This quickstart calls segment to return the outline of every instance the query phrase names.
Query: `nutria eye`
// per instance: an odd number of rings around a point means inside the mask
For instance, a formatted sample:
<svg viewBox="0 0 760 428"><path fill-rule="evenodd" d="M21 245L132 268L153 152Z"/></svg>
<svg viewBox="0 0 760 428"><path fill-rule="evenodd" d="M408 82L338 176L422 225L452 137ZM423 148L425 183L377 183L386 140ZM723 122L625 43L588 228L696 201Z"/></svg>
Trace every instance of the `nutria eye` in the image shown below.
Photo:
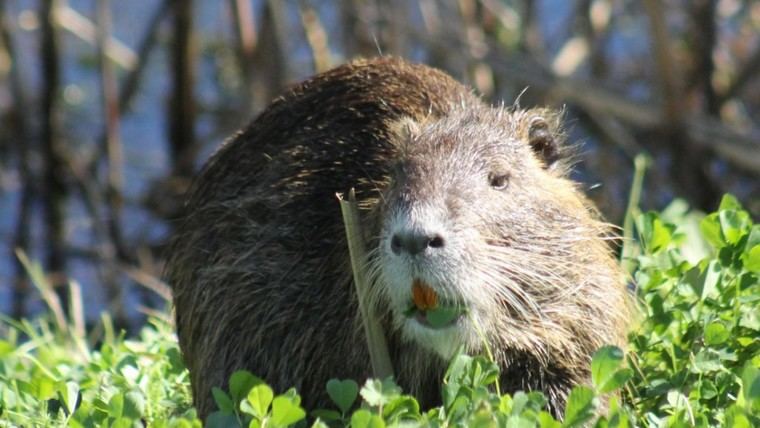
<svg viewBox="0 0 760 428"><path fill-rule="evenodd" d="M502 190L506 188L509 180L509 174L493 174L493 173L489 175L489 182L490 186L497 190Z"/></svg>

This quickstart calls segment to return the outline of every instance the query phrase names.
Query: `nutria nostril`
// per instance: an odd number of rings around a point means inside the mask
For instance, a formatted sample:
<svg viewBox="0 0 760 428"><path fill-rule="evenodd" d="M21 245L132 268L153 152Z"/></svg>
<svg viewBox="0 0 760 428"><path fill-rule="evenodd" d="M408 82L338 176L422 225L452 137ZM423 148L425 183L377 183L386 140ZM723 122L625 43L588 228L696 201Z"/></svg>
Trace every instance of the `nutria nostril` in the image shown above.
<svg viewBox="0 0 760 428"><path fill-rule="evenodd" d="M399 255L401 254L402 248L402 240L399 234L394 234L391 239L391 249L394 254Z"/></svg>
<svg viewBox="0 0 760 428"><path fill-rule="evenodd" d="M444 247L444 240L440 235L436 235L429 239L428 246L432 248L440 248Z"/></svg>
<svg viewBox="0 0 760 428"><path fill-rule="evenodd" d="M423 232L411 230L398 232L393 235L391 239L391 248L394 254L399 255L403 253L414 256L423 252L428 248L441 248L444 244L443 238L438 235L431 236Z"/></svg>

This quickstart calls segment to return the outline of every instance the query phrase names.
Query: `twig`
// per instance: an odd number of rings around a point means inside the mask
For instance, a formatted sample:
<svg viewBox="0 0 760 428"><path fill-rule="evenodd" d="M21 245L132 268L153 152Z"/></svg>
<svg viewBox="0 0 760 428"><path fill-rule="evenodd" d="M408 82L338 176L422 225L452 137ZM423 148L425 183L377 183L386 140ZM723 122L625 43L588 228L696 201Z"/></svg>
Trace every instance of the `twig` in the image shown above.
<svg viewBox="0 0 760 428"><path fill-rule="evenodd" d="M37 263L32 263L23 251L17 250L15 253L42 297L52 314L58 331L67 331L67 326L66 317L63 309L64 305L56 291L41 267Z"/></svg>
<svg viewBox="0 0 760 428"><path fill-rule="evenodd" d="M260 35L255 53L255 63L261 65L256 73L254 83L254 110L258 111L263 109L272 99L284 89L288 74L288 68L285 50L285 45L287 38L287 22L284 8L288 3L275 0L266 0L263 7Z"/></svg>
<svg viewBox="0 0 760 428"><path fill-rule="evenodd" d="M134 266L123 264L119 264L119 269L137 283L154 292L169 304L172 300L172 295L171 288L163 281L155 276L144 270Z"/></svg>
<svg viewBox="0 0 760 428"><path fill-rule="evenodd" d="M255 55L258 43L256 31L256 26L251 2L248 0L229 0L232 15L233 27L235 31L235 41L237 49L237 57L241 78L246 92L249 99L255 99L254 72L254 67ZM241 112L241 116L248 117L252 111L253 103L249 102L244 102L243 107L244 111Z"/></svg>
<svg viewBox="0 0 760 428"><path fill-rule="evenodd" d="M536 2L532 1L521 1L523 7L521 15L521 25L520 38L518 45L522 52L529 52L539 57L543 56L545 49L544 42L541 36L538 23L536 16Z"/></svg>
<svg viewBox="0 0 760 428"><path fill-rule="evenodd" d="M665 14L661 0L644 0L643 4L650 21L652 31L651 38L656 60L657 74L663 95L664 120L662 124L671 127L681 127L683 115L681 89L677 80L680 76L673 61L673 53L670 46L670 40L665 20Z"/></svg>
<svg viewBox="0 0 760 428"><path fill-rule="evenodd" d="M634 173L623 225L623 247L621 253L621 265L625 271L631 276L635 267L635 263L633 259L636 255L636 247L634 243L633 236L634 218L640 214L640 209L639 209L644 177L646 170L651 162L648 156L644 154L638 154L634 160Z"/></svg>
<svg viewBox="0 0 760 428"><path fill-rule="evenodd" d="M69 284L70 297L69 316L71 320L71 330L75 337L78 339L84 340L86 333L84 307L82 299L82 292L80 284L75 281L70 281Z"/></svg>
<svg viewBox="0 0 760 428"><path fill-rule="evenodd" d="M115 258L117 252L122 258L126 258L127 251L124 247L121 229L121 213L123 204L122 195L122 150L120 138L120 122L116 80L111 65L105 56L105 47L110 31L110 0L98 0L96 4L96 22L97 26L96 39L104 116L104 137L102 141L103 151L106 155L105 164L107 176L105 191L105 195L107 214L106 225L110 242L102 247L109 250L104 256L111 259ZM117 308L117 320L126 319L123 303L124 287L118 283L116 272L112 269L105 267L105 285L109 303ZM101 221L98 217L94 217L93 222Z"/></svg>
<svg viewBox="0 0 760 428"><path fill-rule="evenodd" d="M171 302L172 296L171 288L159 278L153 274L138 266L120 262L105 258L102 251L90 248L70 246L67 249L68 254L73 258L85 260L90 262L109 266L109 268L118 270L146 289L153 292L167 302Z"/></svg>
<svg viewBox="0 0 760 428"><path fill-rule="evenodd" d="M603 112L639 129L654 130L661 128L660 114L663 108L655 103L641 103L630 100L598 84L593 84L580 79L565 77L561 78L554 75L525 55L494 53L487 62L492 64L496 74L510 78L517 83L529 85L534 88L546 91L556 98L584 109L590 112ZM700 147L710 149L736 166L756 175L760 173L760 144L751 138L740 134L716 119L697 114L692 114L684 117L684 129L689 138L687 143Z"/></svg>
<svg viewBox="0 0 760 428"><path fill-rule="evenodd" d="M720 106L712 82L715 65L713 61L713 52L716 41L716 25L715 18L716 0L699 0L691 3L692 7L692 19L693 23L691 27L692 47L695 51L696 61L691 80L696 82L702 89L706 112L712 116L718 117Z"/></svg>
<svg viewBox="0 0 760 428"><path fill-rule="evenodd" d="M315 72L322 72L328 70L332 65L332 61L326 32L318 15L314 9L308 2L301 0L299 3L299 10L302 24L307 41L311 49L314 65Z"/></svg>
<svg viewBox="0 0 760 428"><path fill-rule="evenodd" d="M190 151L195 146L195 99L193 93L195 74L194 70L192 34L193 28L192 12L194 2L191 0L173 1L174 29L174 38L171 50L173 79L170 106L169 143L174 175L186 177L192 175L193 169L193 160Z"/></svg>
<svg viewBox="0 0 760 428"><path fill-rule="evenodd" d="M12 123L15 142L14 146L19 156L19 172L21 185L18 211L14 235L11 241L11 262L14 267L14 274L11 309L11 315L18 320L26 314L26 301L30 285L24 268L19 259L15 255L16 249L27 253L29 247L31 210L35 192L35 184L29 162L32 140L30 136L27 119L30 115L26 96L23 75L19 69L19 64L15 47L13 19L8 19L5 0L0 0L0 42L5 48L10 61L9 82L14 104Z"/></svg>
<svg viewBox="0 0 760 428"><path fill-rule="evenodd" d="M643 147L638 143L636 139L618 120L602 111L595 111L583 115L602 135L614 143L615 146L621 149L631 161L639 154L645 151Z"/></svg>
<svg viewBox="0 0 760 428"><path fill-rule="evenodd" d="M137 49L137 61L128 74L124 77L119 96L119 110L123 111L128 108L137 89L151 53L157 43L161 23L170 9L171 4L173 0L163 0L149 20L147 34L144 36Z"/></svg>
<svg viewBox="0 0 760 428"><path fill-rule="evenodd" d="M62 4L57 11L57 19L61 27L82 40L92 45L96 45L97 33L96 25L87 18L69 6ZM105 45L105 52L107 57L122 68L128 70L132 70L139 61L139 57L126 45L114 37L109 37Z"/></svg>
<svg viewBox="0 0 760 428"><path fill-rule="evenodd" d="M41 61L43 66L42 103L42 125L41 136L45 168L45 195L44 199L47 230L49 240L46 259L47 267L53 278L60 278L64 276L66 262L63 250L65 241L64 218L65 186L63 176L62 149L59 135L58 102L60 71L57 30L57 16L58 0L41 1L42 32ZM63 306L68 306L68 296L65 290L64 281L56 281L52 284Z"/></svg>
<svg viewBox="0 0 760 428"><path fill-rule="evenodd" d="M748 83L760 76L760 45L758 45L745 64L725 91L718 96L718 101L719 105L723 105L728 100L738 95Z"/></svg>
<svg viewBox="0 0 760 428"><path fill-rule="evenodd" d="M606 44L609 38L610 30L614 24L614 16L612 12L613 4L612 0L584 0L580 6L584 6L579 11L578 15L582 22L582 30L585 34L589 46L590 56L589 61L591 69L591 75L597 78L603 78L607 71L608 67L605 49Z"/></svg>
<svg viewBox="0 0 760 428"><path fill-rule="evenodd" d="M377 4L375 0L345 0L340 2L340 14L342 33L342 44L347 57L360 56L370 56L378 54L378 43L376 31L377 11Z"/></svg>
<svg viewBox="0 0 760 428"><path fill-rule="evenodd" d="M141 305L137 306L137 311L145 315L145 316L155 318L159 320L163 323L170 326L174 326L174 316L168 313L164 310L158 310L154 309Z"/></svg>
<svg viewBox="0 0 760 428"><path fill-rule="evenodd" d="M117 91L117 84L113 69L105 57L105 42L110 31L110 0L99 0L96 7L98 30L97 45L101 82L103 112L104 110L104 136L102 143L106 157L107 180L106 191L106 198L109 215L107 222L111 238L116 249L123 258L126 252L123 242L120 223L123 204L122 194L123 190L123 162L122 147L120 137L120 112Z"/></svg>
<svg viewBox="0 0 760 428"><path fill-rule="evenodd" d="M353 187L349 192L347 200L341 194L336 195L339 201L344 222L351 263L359 308L364 327L373 370L373 375L377 378L384 379L393 375L393 369L388 350L385 335L374 308L370 306L368 301L369 285L366 280L365 265L367 258L361 230L357 204Z"/></svg>

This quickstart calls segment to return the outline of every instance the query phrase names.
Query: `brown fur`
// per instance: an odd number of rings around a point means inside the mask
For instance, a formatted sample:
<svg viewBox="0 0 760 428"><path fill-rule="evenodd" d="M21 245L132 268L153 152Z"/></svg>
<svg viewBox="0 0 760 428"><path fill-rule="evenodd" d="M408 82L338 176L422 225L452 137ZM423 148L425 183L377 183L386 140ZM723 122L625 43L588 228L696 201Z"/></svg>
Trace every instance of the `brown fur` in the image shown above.
<svg viewBox="0 0 760 428"><path fill-rule="evenodd" d="M214 409L211 387L225 387L231 372L245 368L264 378L280 391L295 385L307 407L326 405L325 382L332 377L362 380L370 375L369 358L358 316L340 210L334 194L356 186L372 256L373 302L383 319L398 382L427 406L440 402L439 384L447 361L402 334L389 302L389 288L384 284L382 251L388 238L383 221L393 213L423 201L442 206L460 228L476 238L466 241L462 267L485 288L439 288L441 296L470 297L502 370L502 390L535 389L545 391L555 412L562 408L569 386L588 381L590 354L604 343L622 344L628 315L625 291L618 268L605 239L610 232L572 182L565 178L566 166L557 159L561 149L557 114L544 110L488 108L466 88L439 71L391 58L356 61L312 78L288 91L225 145L209 160L189 193L185 218L176 231L167 266L167 278L173 288L180 346L191 375L195 405L203 419ZM483 185L490 151L498 152L499 168L509 172L509 187L498 194ZM467 349L477 353L480 345L468 342Z"/></svg>

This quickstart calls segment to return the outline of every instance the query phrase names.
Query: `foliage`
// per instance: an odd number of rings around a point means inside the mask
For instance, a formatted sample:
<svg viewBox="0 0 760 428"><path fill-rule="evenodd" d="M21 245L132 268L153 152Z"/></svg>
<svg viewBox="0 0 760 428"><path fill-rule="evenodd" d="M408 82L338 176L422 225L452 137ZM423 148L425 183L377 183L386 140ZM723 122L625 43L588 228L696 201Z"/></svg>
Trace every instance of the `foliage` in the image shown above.
<svg viewBox="0 0 760 428"><path fill-rule="evenodd" d="M230 377L229 390L214 389L213 394L219 409L208 418L208 427L350 426L355 427L445 426L504 427L650 427L715 426L752 427L760 424L760 228L730 195L724 198L717 212L704 217L690 211L678 200L661 213L645 213L635 222L640 239L640 254L630 261L637 267L634 277L642 313L641 320L631 334L628 356L616 347L601 348L591 360L592 384L577 386L570 393L563 421L555 420L545 409L546 399L539 392L500 394L495 386L499 368L486 357L457 355L445 376L440 407L422 410L414 397L404 394L392 379L369 380L361 387L352 380L332 380L325 386L334 408L314 410L307 415L295 390L278 393L252 374L241 370ZM130 426L183 427L201 426L190 403L189 384L170 325L155 319L136 341L108 334L96 350L90 350L84 338L40 320L35 324L4 319L10 332L0 343L0 426Z"/></svg>
<svg viewBox="0 0 760 428"><path fill-rule="evenodd" d="M641 326L631 337L631 362L635 375L629 385L627 397L645 426L760 426L760 376L760 280L760 225L753 225L752 220L733 197L725 195L718 211L700 220L688 214L681 204L673 205L661 215L647 213L639 218L638 227L645 253L638 258L639 267L635 275L644 312Z"/></svg>
<svg viewBox="0 0 760 428"><path fill-rule="evenodd" d="M141 421L149 421L152 427L201 427L191 403L188 374L183 365L171 325L154 319L152 325L144 328L138 338L130 340L111 334L110 321L106 316L103 321L106 333L97 350L88 349L85 338L75 334L73 329L58 331L49 323L41 319L34 325L26 321L18 322L3 318L10 326L10 334L0 342L0 426L21 426L122 427L143 426Z"/></svg>

